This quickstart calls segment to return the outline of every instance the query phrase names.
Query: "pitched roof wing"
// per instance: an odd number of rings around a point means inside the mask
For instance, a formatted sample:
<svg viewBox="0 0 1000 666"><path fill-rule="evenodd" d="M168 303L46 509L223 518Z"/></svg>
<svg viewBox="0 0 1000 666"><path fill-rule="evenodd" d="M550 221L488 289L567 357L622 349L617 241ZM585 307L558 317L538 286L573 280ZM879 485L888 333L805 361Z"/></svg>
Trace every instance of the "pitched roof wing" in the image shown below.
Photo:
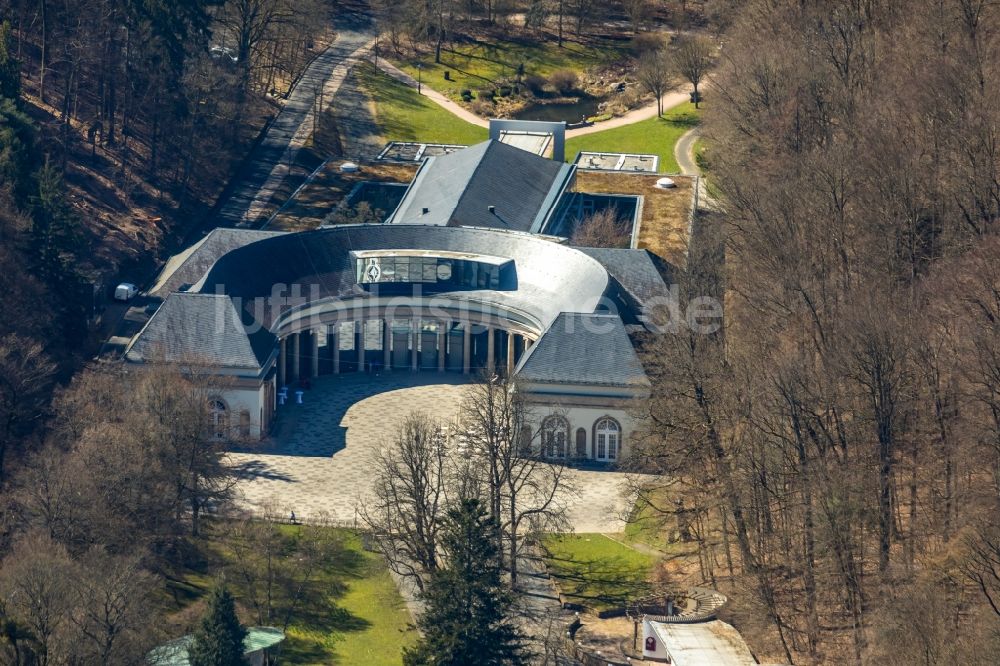
<svg viewBox="0 0 1000 666"><path fill-rule="evenodd" d="M516 373L520 379L531 382L581 384L626 387L649 387L650 383L629 338L622 321L617 315L565 313L559 315L523 358Z"/></svg>

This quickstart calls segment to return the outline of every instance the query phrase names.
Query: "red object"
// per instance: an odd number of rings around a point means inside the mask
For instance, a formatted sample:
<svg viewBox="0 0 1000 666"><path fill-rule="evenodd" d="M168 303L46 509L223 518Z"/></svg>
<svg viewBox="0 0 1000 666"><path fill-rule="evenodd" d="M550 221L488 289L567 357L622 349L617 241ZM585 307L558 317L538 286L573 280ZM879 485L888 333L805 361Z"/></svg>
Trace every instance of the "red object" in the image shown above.
<svg viewBox="0 0 1000 666"><path fill-rule="evenodd" d="M652 636L645 637L645 651L650 652L655 652L657 648L656 638Z"/></svg>

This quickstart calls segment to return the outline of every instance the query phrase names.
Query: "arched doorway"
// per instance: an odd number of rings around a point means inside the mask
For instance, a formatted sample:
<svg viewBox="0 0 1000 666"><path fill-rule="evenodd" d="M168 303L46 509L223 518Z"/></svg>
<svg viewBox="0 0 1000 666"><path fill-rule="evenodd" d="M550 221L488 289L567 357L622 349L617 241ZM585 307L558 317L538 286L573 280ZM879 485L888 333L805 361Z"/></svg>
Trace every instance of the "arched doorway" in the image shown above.
<svg viewBox="0 0 1000 666"><path fill-rule="evenodd" d="M602 461L609 462L617 460L621 445L621 428L619 424L616 420L609 417L603 417L595 423L595 434L594 438L595 448L595 459Z"/></svg>
<svg viewBox="0 0 1000 666"><path fill-rule="evenodd" d="M210 433L213 439L221 440L226 438L228 425L228 417L226 404L220 399L213 399L209 401L209 419Z"/></svg>

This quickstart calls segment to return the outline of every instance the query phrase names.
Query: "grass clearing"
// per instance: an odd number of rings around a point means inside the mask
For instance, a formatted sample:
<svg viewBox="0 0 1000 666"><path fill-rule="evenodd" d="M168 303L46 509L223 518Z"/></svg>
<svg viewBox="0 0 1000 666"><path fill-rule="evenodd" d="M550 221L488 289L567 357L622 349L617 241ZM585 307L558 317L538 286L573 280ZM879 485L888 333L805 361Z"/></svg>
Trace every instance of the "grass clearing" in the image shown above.
<svg viewBox="0 0 1000 666"><path fill-rule="evenodd" d="M659 172L675 173L680 171L674 153L674 147L680 137L700 122L700 110L696 110L693 104L687 102L665 112L663 117L656 117L619 127L568 139L566 143L566 155L571 162L579 152L607 152L655 154L659 156Z"/></svg>
<svg viewBox="0 0 1000 666"><path fill-rule="evenodd" d="M359 63L355 70L361 84L375 104L376 122L385 141L401 141L473 145L489 138L487 129L464 121L401 82L375 69L371 63Z"/></svg>
<svg viewBox="0 0 1000 666"><path fill-rule="evenodd" d="M359 535L350 529L328 528L341 542L344 549L335 566L321 572L319 581L326 592L325 598L297 613L287 631L287 638L281 649L281 662L306 665L363 664L371 666L398 666L402 663L401 648L413 644L417 637L410 616L387 568L380 556L364 550ZM232 558L223 530L217 525L211 529L217 533L206 546L200 542L197 563L181 571L168 584L161 599L173 621L167 631L174 636L190 632L203 610L202 598L210 589L216 576L226 569ZM230 576L232 592L241 606L239 583L233 571ZM293 535L297 527L285 525L281 530ZM251 625L248 616L242 620Z"/></svg>
<svg viewBox="0 0 1000 666"><path fill-rule="evenodd" d="M650 547L662 551L666 548L671 524L671 516L665 513L667 509L658 497L647 497L641 494L636 500L621 538L627 543L640 543Z"/></svg>
<svg viewBox="0 0 1000 666"><path fill-rule="evenodd" d="M433 50L394 63L413 77L418 79L418 63L421 69L419 75L424 84L457 101L461 100L461 91L493 87L499 81L516 77L518 67L523 64L525 76L534 75L547 77L559 69L569 69L579 73L592 68L612 64L621 60L626 56L621 42L601 41L586 44L565 40L562 49L553 41L536 37L526 37L522 39L491 39L487 41L471 40L442 50L441 63L435 63ZM443 77L447 70L449 79Z"/></svg>
<svg viewBox="0 0 1000 666"><path fill-rule="evenodd" d="M645 594L651 572L656 560L650 555L632 549L602 534L549 534L542 543L546 551L546 563L563 595L594 610L600 610L618 607L630 600Z"/></svg>

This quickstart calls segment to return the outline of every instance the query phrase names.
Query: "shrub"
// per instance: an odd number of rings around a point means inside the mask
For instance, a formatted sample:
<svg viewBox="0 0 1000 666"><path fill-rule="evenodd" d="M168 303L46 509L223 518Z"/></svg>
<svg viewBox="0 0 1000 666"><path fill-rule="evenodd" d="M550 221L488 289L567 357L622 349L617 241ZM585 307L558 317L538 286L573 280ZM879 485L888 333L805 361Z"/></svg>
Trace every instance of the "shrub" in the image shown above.
<svg viewBox="0 0 1000 666"><path fill-rule="evenodd" d="M550 76L549 81L558 92L562 94L566 94L575 90L578 82L578 78L576 72L568 69L554 71Z"/></svg>
<svg viewBox="0 0 1000 666"><path fill-rule="evenodd" d="M547 83L544 77L532 74L527 76L524 80L525 85L535 96L539 96L543 94L546 83Z"/></svg>
<svg viewBox="0 0 1000 666"><path fill-rule="evenodd" d="M476 114L484 117L491 116L493 113L495 108L492 102L482 99L478 99L471 103L471 110Z"/></svg>
<svg viewBox="0 0 1000 666"><path fill-rule="evenodd" d="M628 248L631 240L631 226L628 220L620 216L616 208L612 206L601 210L596 211L576 224L571 234L571 242L574 246L585 247Z"/></svg>
<svg viewBox="0 0 1000 666"><path fill-rule="evenodd" d="M491 101L495 98L495 91L491 88L482 88L477 91L477 96L478 100Z"/></svg>
<svg viewBox="0 0 1000 666"><path fill-rule="evenodd" d="M657 51L663 48L666 43L666 38L662 33L644 32L634 36L630 44L630 48L634 57L639 58L648 53Z"/></svg>
<svg viewBox="0 0 1000 666"><path fill-rule="evenodd" d="M508 85L504 85L499 87L497 94L500 97L506 97L510 96L512 92L512 88Z"/></svg>
<svg viewBox="0 0 1000 666"><path fill-rule="evenodd" d="M694 154L696 165L704 172L711 171L711 163L709 154L707 152L705 147L700 145L696 141Z"/></svg>
<svg viewBox="0 0 1000 666"><path fill-rule="evenodd" d="M468 89L463 89L460 94L462 100L468 103L472 101L473 97L472 91Z"/></svg>

